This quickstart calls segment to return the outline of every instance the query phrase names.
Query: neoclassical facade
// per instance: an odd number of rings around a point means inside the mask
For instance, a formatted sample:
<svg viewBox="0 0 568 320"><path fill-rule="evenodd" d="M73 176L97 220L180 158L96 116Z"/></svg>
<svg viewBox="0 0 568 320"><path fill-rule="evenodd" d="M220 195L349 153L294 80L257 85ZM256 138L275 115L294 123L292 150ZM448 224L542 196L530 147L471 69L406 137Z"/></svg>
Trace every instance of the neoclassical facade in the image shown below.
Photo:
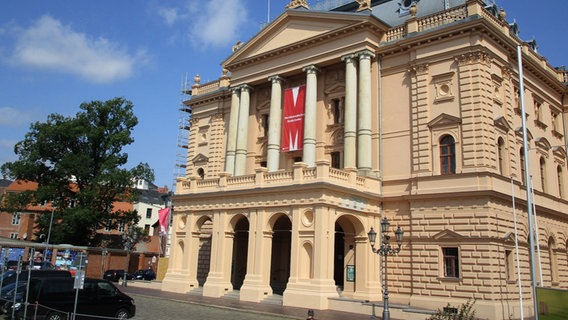
<svg viewBox="0 0 568 320"><path fill-rule="evenodd" d="M520 317L519 282L521 286L525 316L533 314L525 163L529 165L539 263L538 286L568 289L568 172L566 148L568 97L568 72L553 67L518 35L518 25L507 22L505 11L478 0L448 1L394 1L346 1L338 8L310 8L305 1L291 1L285 11L249 41L234 47L219 79L203 85L197 75L186 105L192 110L185 177L177 180L170 263L161 290L196 294L319 309L338 309L370 314L370 307L361 301L382 301L381 257L371 252L367 233L371 227L378 231L382 217L405 230L400 254L388 257L389 294L391 303L432 310L474 299L478 317L490 319L512 319ZM391 311L394 318L425 319L399 308ZM525 106L528 156L525 160L521 101ZM517 48L522 49L524 91L520 90ZM302 120L301 128L290 134L290 123ZM287 109L302 106L302 113L289 116Z"/></svg>

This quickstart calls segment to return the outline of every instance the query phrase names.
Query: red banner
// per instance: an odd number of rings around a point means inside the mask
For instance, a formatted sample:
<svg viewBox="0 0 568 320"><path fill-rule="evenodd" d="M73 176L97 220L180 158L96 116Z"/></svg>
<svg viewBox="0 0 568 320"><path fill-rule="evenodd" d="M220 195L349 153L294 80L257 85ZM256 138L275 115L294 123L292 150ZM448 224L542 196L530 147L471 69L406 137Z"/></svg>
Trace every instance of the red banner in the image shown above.
<svg viewBox="0 0 568 320"><path fill-rule="evenodd" d="M306 86L304 85L299 87L289 88L284 91L284 104L283 113L282 136L282 141L281 148L283 152L287 152L299 150L303 149L303 139L305 99L306 90Z"/></svg>

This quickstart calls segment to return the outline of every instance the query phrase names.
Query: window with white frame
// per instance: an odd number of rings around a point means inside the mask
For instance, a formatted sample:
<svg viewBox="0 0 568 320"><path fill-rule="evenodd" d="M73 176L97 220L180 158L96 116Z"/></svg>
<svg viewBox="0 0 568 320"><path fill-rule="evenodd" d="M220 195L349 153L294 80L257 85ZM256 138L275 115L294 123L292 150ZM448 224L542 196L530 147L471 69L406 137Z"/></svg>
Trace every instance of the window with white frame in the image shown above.
<svg viewBox="0 0 568 320"><path fill-rule="evenodd" d="M12 225L19 225L21 221L21 213L19 212L14 212L12 215Z"/></svg>
<svg viewBox="0 0 568 320"><path fill-rule="evenodd" d="M124 232L125 230L125 224L124 222L120 222L119 224L118 231L120 232Z"/></svg>
<svg viewBox="0 0 568 320"><path fill-rule="evenodd" d="M146 213L146 217L147 219L151 219L152 217L152 208L147 208Z"/></svg>
<svg viewBox="0 0 568 320"><path fill-rule="evenodd" d="M17 239L18 237L18 233L10 233L10 238L13 239Z"/></svg>

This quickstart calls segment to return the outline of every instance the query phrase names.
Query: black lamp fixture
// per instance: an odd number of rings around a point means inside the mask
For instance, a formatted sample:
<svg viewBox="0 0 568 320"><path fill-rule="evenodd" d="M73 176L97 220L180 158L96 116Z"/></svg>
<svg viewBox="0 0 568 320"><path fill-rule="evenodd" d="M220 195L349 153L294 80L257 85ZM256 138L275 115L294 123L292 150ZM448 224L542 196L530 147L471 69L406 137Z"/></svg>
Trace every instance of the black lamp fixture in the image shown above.
<svg viewBox="0 0 568 320"><path fill-rule="evenodd" d="M387 218L385 216L381 221L380 225L381 229L382 239L380 246L375 248L377 234L372 227L368 233L368 238L371 246L372 252L384 256L384 280L383 303L383 313L382 320L390 320L390 315L388 299L388 270L387 257L390 255L394 255L399 253L401 249L404 233L399 225L394 233L397 244L397 248L393 248L390 243L390 235L388 235L390 224Z"/></svg>

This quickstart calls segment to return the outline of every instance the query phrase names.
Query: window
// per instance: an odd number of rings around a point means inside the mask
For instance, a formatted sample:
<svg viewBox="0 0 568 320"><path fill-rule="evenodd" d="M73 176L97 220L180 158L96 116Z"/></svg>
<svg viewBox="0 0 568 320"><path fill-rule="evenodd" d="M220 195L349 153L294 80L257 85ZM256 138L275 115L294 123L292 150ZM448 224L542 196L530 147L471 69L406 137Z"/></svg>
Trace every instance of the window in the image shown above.
<svg viewBox="0 0 568 320"><path fill-rule="evenodd" d="M453 137L449 135L445 135L440 141L440 156L441 170L441 174L454 174L456 171L455 146L455 142Z"/></svg>
<svg viewBox="0 0 568 320"><path fill-rule="evenodd" d="M542 103L538 101L536 101L534 102L535 118L536 118L535 121L539 121L542 122Z"/></svg>
<svg viewBox="0 0 568 320"><path fill-rule="evenodd" d="M521 148L519 153L520 161L521 180L523 184L526 184L526 178L525 163L524 148Z"/></svg>
<svg viewBox="0 0 568 320"><path fill-rule="evenodd" d="M551 281L553 285L559 281L557 260L555 251L556 245L555 241L553 237L549 237L548 244L550 268L551 273L550 275L551 277ZM543 285L541 282L541 286Z"/></svg>
<svg viewBox="0 0 568 320"><path fill-rule="evenodd" d="M554 112L551 112L551 120L552 130L558 132L560 131L561 126L559 122L559 118L558 113Z"/></svg>
<svg viewBox="0 0 568 320"><path fill-rule="evenodd" d="M197 171L197 173L201 179L204 179L205 175L205 172L203 168L199 168Z"/></svg>
<svg viewBox="0 0 568 320"><path fill-rule="evenodd" d="M262 124L263 134L262 136L267 137L269 133L269 114L263 114L261 117Z"/></svg>
<svg viewBox="0 0 568 320"><path fill-rule="evenodd" d="M541 157L540 160L540 171L541 187L543 192L545 192L547 191L546 184L546 163L544 159L544 158Z"/></svg>
<svg viewBox="0 0 568 320"><path fill-rule="evenodd" d="M505 144L503 139L499 137L498 141L497 146L498 144L498 165L499 173L503 175L505 174Z"/></svg>
<svg viewBox="0 0 568 320"><path fill-rule="evenodd" d="M10 238L13 239L17 239L18 237L18 233L10 233Z"/></svg>
<svg viewBox="0 0 568 320"><path fill-rule="evenodd" d="M144 228L144 232L149 235L150 233L150 226L149 224L145 224Z"/></svg>
<svg viewBox="0 0 568 320"><path fill-rule="evenodd" d="M331 111L333 118L333 124L340 124L344 122L344 98L338 98L331 100Z"/></svg>
<svg viewBox="0 0 568 320"><path fill-rule="evenodd" d="M341 161L341 153L339 152L331 152L331 167L333 168L340 169L342 168Z"/></svg>
<svg viewBox="0 0 568 320"><path fill-rule="evenodd" d="M151 219L152 217L152 208L147 208L146 213L146 217L147 219Z"/></svg>
<svg viewBox="0 0 568 320"><path fill-rule="evenodd" d="M21 214L20 212L16 212L12 214L12 225L19 225L21 220Z"/></svg>
<svg viewBox="0 0 568 320"><path fill-rule="evenodd" d="M513 251L511 250L505 250L505 264L506 280L509 281L513 281L516 279L515 272L515 267Z"/></svg>
<svg viewBox="0 0 568 320"><path fill-rule="evenodd" d="M444 271L444 277L455 278L459 278L459 258L458 254L459 252L457 247L453 247L451 248L442 248L443 257Z"/></svg>
<svg viewBox="0 0 568 320"><path fill-rule="evenodd" d="M118 231L123 232L125 232L125 224L124 222L120 222L119 224Z"/></svg>
<svg viewBox="0 0 568 320"><path fill-rule="evenodd" d="M112 221L109 219L108 221L107 219L104 230L108 232L109 231L111 231L111 227Z"/></svg>
<svg viewBox="0 0 568 320"><path fill-rule="evenodd" d="M559 197L562 198L563 196L563 187L564 189L563 182L563 175L562 168L563 167L559 166L557 168L557 175L558 189Z"/></svg>

